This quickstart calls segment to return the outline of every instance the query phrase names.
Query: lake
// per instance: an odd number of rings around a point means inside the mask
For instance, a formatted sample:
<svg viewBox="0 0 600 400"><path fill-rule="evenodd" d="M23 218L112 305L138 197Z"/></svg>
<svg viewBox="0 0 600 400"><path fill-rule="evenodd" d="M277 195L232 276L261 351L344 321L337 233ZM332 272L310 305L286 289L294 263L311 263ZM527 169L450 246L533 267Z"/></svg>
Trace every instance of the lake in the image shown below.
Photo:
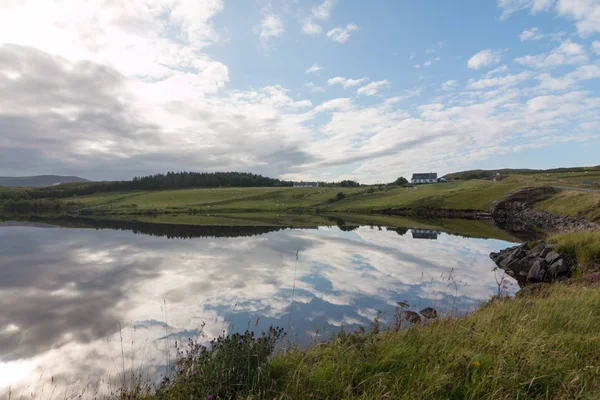
<svg viewBox="0 0 600 400"><path fill-rule="evenodd" d="M206 338L216 337L224 331L265 330L271 325L285 328L291 341L302 346L317 340L325 340L342 327L348 330L369 326L378 313L383 324L392 323L397 301L408 302L414 311L432 306L442 313L471 311L498 292L497 276L488 253L513 245L504 240L461 237L436 230L374 227L326 227L299 229L286 228L151 226L106 225L109 229L61 228L46 224L5 222L0 224L0 397L7 396L10 386L14 397L29 384L23 393L77 392L88 384L87 393L94 393L113 376L132 367L153 379L163 374L174 355L173 345L197 336L201 327ZM513 294L518 288L515 281L508 277L506 291Z"/></svg>

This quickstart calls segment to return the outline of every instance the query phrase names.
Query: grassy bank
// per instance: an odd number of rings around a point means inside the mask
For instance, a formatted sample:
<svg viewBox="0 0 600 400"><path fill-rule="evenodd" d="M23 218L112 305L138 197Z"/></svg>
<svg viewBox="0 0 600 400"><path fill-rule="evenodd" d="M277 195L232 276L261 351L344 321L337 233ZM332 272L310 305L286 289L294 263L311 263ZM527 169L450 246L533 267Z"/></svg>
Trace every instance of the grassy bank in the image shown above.
<svg viewBox="0 0 600 400"><path fill-rule="evenodd" d="M377 328L367 332L340 334L329 343L316 344L307 350L290 349L271 358L266 356L278 336L273 332L259 339L246 335L218 339L211 349L201 349L182 358L178 375L155 394L134 393L138 398L155 399L204 398L279 399L335 399L339 398L384 399L595 399L600 397L600 287L578 283L574 284L554 284L535 294L530 292L515 299L495 301L473 314L462 318L444 319L425 325L398 331L379 332Z"/></svg>
<svg viewBox="0 0 600 400"><path fill-rule="evenodd" d="M549 237L548 241L556 244L557 251L562 254L571 256L576 258L579 264L579 272L584 273L589 270L596 269L595 266L600 266L600 230L586 232L576 232L555 234Z"/></svg>

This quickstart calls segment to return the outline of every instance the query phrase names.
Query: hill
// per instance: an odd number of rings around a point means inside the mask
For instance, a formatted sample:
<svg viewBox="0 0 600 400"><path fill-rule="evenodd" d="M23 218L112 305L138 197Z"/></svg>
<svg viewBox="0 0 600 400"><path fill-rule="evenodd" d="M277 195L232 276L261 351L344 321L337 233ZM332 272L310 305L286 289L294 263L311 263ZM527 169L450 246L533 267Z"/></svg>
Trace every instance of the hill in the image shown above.
<svg viewBox="0 0 600 400"><path fill-rule="evenodd" d="M587 171L600 171L600 166L592 166L590 167L581 167L561 168L549 169L545 170L539 169L508 169L482 170L482 169L462 171L448 174L443 177L449 180L459 180L482 179L487 179L500 174L501 176L512 175L528 175L548 173L548 174L559 173L584 173Z"/></svg>
<svg viewBox="0 0 600 400"><path fill-rule="evenodd" d="M77 183L90 182L89 180L74 176L44 175L37 176L17 177L0 177L0 186L11 187L46 187L64 183Z"/></svg>

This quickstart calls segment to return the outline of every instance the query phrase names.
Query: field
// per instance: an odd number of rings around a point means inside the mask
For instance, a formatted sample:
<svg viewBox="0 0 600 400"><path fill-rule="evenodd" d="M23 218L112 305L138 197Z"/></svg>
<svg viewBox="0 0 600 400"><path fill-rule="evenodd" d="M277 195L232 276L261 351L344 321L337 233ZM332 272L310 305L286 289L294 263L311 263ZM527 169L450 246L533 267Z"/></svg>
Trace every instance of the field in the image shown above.
<svg viewBox="0 0 600 400"><path fill-rule="evenodd" d="M563 173L551 175L516 175L498 180L480 180L458 181L428 185L422 185L412 188L377 186L354 188L291 188L287 187L271 188L239 188L193 189L117 193L111 192L68 199L78 203L83 207L103 210L111 214L138 214L150 210L172 213L255 213L266 212L281 214L301 211L369 213L390 208L434 208L489 211L497 200L504 198L509 192L528 186L548 185L577 187L585 174ZM600 193L589 193L564 190L552 198L535 206L540 209L564 215L581 216L593 220L600 216ZM589 174L593 179L600 173Z"/></svg>
<svg viewBox="0 0 600 400"><path fill-rule="evenodd" d="M461 180L413 187L383 186L298 188L286 187L208 188L169 190L118 192L105 192L68 198L60 200L68 212L83 211L88 215L101 215L105 217L129 216L151 222L167 222L185 224L227 224L274 225L314 225L321 220L313 214L360 214L373 216L377 212L390 209L405 209L412 210L425 208L476 211L490 211L495 202L503 198L509 193L521 188L534 186L577 187L592 188L583 181L600 182L600 170L591 170L587 172L568 172L504 175L483 179ZM553 197L535 204L534 208L558 214L584 218L597 222L600 218L600 193L584 192L560 189ZM10 190L20 190L26 193L26 189L12 189L0 188L0 192Z"/></svg>

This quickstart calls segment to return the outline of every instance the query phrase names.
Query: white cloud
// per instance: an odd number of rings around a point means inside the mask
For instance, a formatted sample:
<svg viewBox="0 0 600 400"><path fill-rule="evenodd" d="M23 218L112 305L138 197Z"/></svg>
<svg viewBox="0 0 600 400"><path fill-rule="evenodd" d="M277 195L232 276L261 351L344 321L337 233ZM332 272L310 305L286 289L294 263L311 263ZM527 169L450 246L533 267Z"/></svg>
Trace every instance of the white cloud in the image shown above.
<svg viewBox="0 0 600 400"><path fill-rule="evenodd" d="M540 82L538 89L557 91L565 90L579 82L586 80L600 78L600 66L596 65L586 65L579 67L573 71L561 77L557 78L552 77L549 73L542 73L537 78Z"/></svg>
<svg viewBox="0 0 600 400"><path fill-rule="evenodd" d="M501 52L488 49L487 50L483 50L477 53L470 58L467 63L468 67L472 69L478 70L478 69L491 66L500 62L501 58Z"/></svg>
<svg viewBox="0 0 600 400"><path fill-rule="evenodd" d="M502 17L507 18L511 14L518 11L523 10L529 9L532 14L533 14L550 9L553 4L555 0L498 0L498 7L503 8L503 12Z"/></svg>
<svg viewBox="0 0 600 400"><path fill-rule="evenodd" d="M351 98L339 98L335 99L329 100L314 108L316 112L324 111L337 110L345 110L353 108L353 103Z"/></svg>
<svg viewBox="0 0 600 400"><path fill-rule="evenodd" d="M308 74L315 73L319 71L325 69L316 63L312 65L305 71Z"/></svg>
<svg viewBox="0 0 600 400"><path fill-rule="evenodd" d="M523 72L521 73L512 75L508 75L500 77L491 77L478 80L472 81L468 84L468 89L484 89L492 87L501 86L509 86L517 84L532 77L530 72Z"/></svg>
<svg viewBox="0 0 600 400"><path fill-rule="evenodd" d="M284 33L284 26L282 21L280 17L268 11L263 13L263 17L260 24L260 31L259 36L261 41L264 43L268 42L268 40L274 37L277 37Z"/></svg>
<svg viewBox="0 0 600 400"><path fill-rule="evenodd" d="M372 82L358 89L357 92L358 95L372 96L377 94L380 89L389 87L391 83L387 80L380 80L382 81L378 81Z"/></svg>
<svg viewBox="0 0 600 400"><path fill-rule="evenodd" d="M498 0L498 7L503 9L502 18L504 19L517 11L526 10L533 14L543 11L553 11L558 15L575 21L578 32L581 36L585 37L600 32L600 3L596 0Z"/></svg>
<svg viewBox="0 0 600 400"><path fill-rule="evenodd" d="M520 35L519 37L521 41L534 40L539 40L543 38L543 36L540 31L539 27L535 27L533 28L524 30Z"/></svg>
<svg viewBox="0 0 600 400"><path fill-rule="evenodd" d="M309 35L316 35L321 33L322 32L322 28L321 26L310 19L308 19L303 22L302 27L302 32Z"/></svg>
<svg viewBox="0 0 600 400"><path fill-rule="evenodd" d="M455 89L457 87L458 83L456 80L448 80L442 84L442 89L446 91L451 91Z"/></svg>
<svg viewBox="0 0 600 400"><path fill-rule="evenodd" d="M580 35L585 37L595 33L600 33L600 2L596 0L558 0L556 7L558 14L575 20L577 29Z"/></svg>
<svg viewBox="0 0 600 400"><path fill-rule="evenodd" d="M596 55L600 55L600 41L594 41L592 44L592 48Z"/></svg>
<svg viewBox="0 0 600 400"><path fill-rule="evenodd" d="M547 33L543 33L537 26L533 28L524 30L519 36L521 41L537 41L543 39L547 39L556 41L560 41L564 37L566 33L564 32Z"/></svg>
<svg viewBox="0 0 600 400"><path fill-rule="evenodd" d="M357 86L362 84L367 81L368 81L368 78L352 79L341 77L334 77L327 80L328 85L341 85L345 88L347 88Z"/></svg>
<svg viewBox="0 0 600 400"><path fill-rule="evenodd" d="M321 93L325 91L325 89L317 85L312 82L308 82L310 83L305 84L305 86L310 88L312 92L317 93Z"/></svg>
<svg viewBox="0 0 600 400"><path fill-rule="evenodd" d="M588 61L588 56L582 45L573 42L569 40L564 40L559 46L555 48L548 54L539 54L520 57L514 60L516 62L520 64L534 68L542 69L543 68L551 68L562 65L575 64L580 64Z"/></svg>
<svg viewBox="0 0 600 400"><path fill-rule="evenodd" d="M341 27L335 28L327 32L327 36L332 40L338 43L345 43L350 37L352 32L358 29L357 25L351 23L345 26L347 27Z"/></svg>
<svg viewBox="0 0 600 400"><path fill-rule="evenodd" d="M312 7L312 15L315 19L322 20L326 20L330 18L331 12L337 1L335 0L325 0L319 5Z"/></svg>

